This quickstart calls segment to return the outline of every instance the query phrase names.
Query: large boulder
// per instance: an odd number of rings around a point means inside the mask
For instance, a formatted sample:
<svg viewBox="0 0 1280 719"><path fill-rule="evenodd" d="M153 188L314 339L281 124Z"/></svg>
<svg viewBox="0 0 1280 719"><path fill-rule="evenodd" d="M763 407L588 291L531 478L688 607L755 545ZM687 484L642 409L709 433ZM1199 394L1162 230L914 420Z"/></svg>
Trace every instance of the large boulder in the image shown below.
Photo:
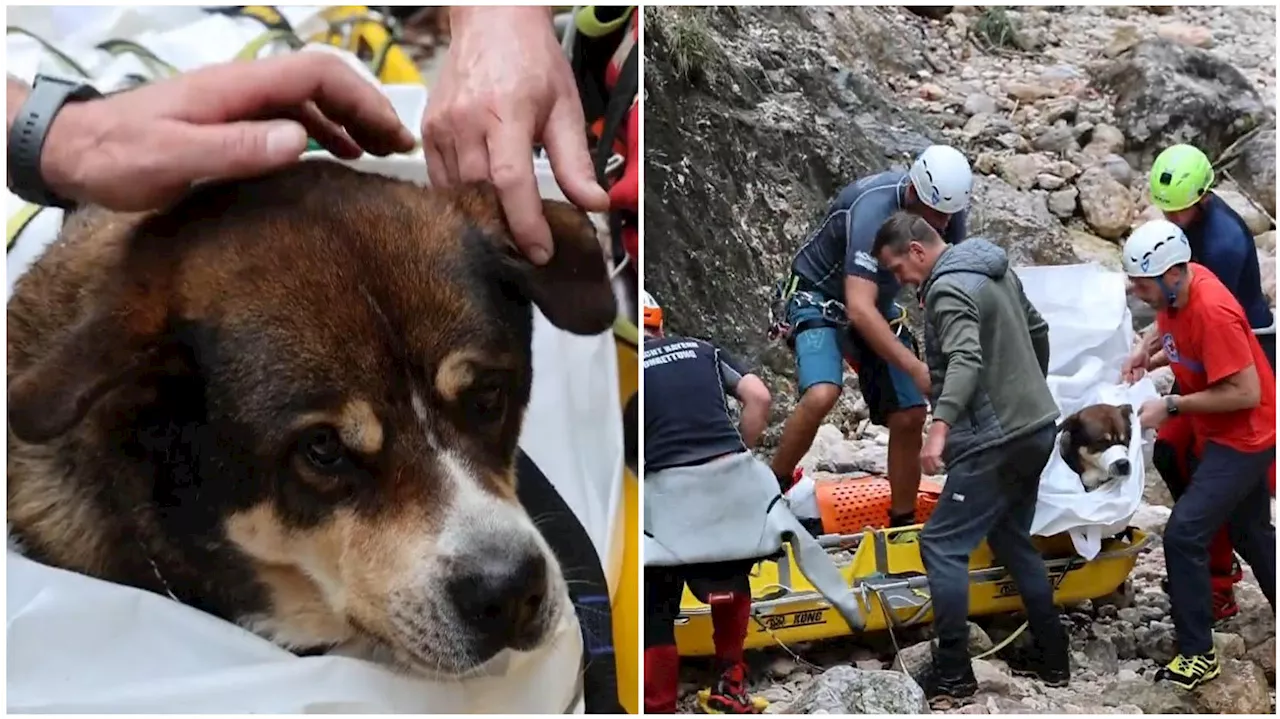
<svg viewBox="0 0 1280 719"><path fill-rule="evenodd" d="M787 351L766 338L773 283L788 270L792 256L821 220L832 198L850 181L894 167L904 170L916 154L941 137L918 116L903 109L878 79L883 67L902 72L925 67L923 38L899 26L896 9L881 7L650 7L645 9L646 175L646 287L665 308L670 331L711 340L761 373L776 397L770 426L776 427L794 404L794 365ZM843 429L855 424L853 403L846 403L829 419Z"/></svg>
<svg viewBox="0 0 1280 719"><path fill-rule="evenodd" d="M910 677L899 672L880 670L865 671L848 666L836 666L819 675L786 706L779 709L778 713L791 714L925 714L931 712L923 691Z"/></svg>
<svg viewBox="0 0 1280 719"><path fill-rule="evenodd" d="M1091 68L1092 79L1097 86L1114 95L1116 124L1127 138L1126 151L1131 164L1136 167L1149 167L1156 154L1169 145L1185 142L1195 144L1213 159L1240 137L1256 127L1275 123L1261 97L1250 81L1235 67L1211 53L1166 39L1157 38L1141 41L1112 60Z"/></svg>
<svg viewBox="0 0 1280 719"><path fill-rule="evenodd" d="M990 239L1008 252L1012 263L1018 265L1069 264L1078 261L1069 236L1062 224L1049 210L1046 192L1021 193L999 177L976 175L968 231L969 236L980 236Z"/></svg>
<svg viewBox="0 0 1280 719"><path fill-rule="evenodd" d="M1223 662L1221 675L1196 691L1196 701L1200 709L1199 713L1216 714L1272 714L1273 710L1267 679L1262 668L1253 662L1230 659Z"/></svg>
<svg viewBox="0 0 1280 719"><path fill-rule="evenodd" d="M1260 127L1241 139L1229 153L1231 159L1226 168L1245 194L1264 209L1273 218L1276 214L1276 132L1274 127Z"/></svg>

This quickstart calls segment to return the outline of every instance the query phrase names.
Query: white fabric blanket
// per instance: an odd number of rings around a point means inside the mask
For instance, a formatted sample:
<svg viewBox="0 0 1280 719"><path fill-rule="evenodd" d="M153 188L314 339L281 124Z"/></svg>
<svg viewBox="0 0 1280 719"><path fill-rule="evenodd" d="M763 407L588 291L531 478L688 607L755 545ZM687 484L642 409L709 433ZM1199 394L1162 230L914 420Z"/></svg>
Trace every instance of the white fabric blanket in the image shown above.
<svg viewBox="0 0 1280 719"><path fill-rule="evenodd" d="M1042 537L1068 531L1079 555L1091 560L1100 550L1102 537L1122 531L1141 504L1145 478L1143 438L1137 424L1136 410L1145 400L1159 395L1148 378L1129 387L1120 380L1120 368L1134 341L1131 316L1126 301L1124 276L1093 264L1065 266L1024 268L1017 269L1029 299L1049 324L1051 351L1048 385L1064 417L1092 403L1131 404L1135 410L1129 454L1131 470L1128 477L1086 493L1078 477L1055 451L1044 471L1032 532Z"/></svg>

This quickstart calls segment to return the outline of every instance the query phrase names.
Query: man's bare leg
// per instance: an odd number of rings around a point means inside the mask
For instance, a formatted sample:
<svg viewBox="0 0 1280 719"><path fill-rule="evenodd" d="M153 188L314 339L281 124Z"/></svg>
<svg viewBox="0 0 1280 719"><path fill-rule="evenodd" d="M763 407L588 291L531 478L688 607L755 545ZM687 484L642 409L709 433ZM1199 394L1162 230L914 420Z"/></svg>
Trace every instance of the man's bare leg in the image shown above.
<svg viewBox="0 0 1280 719"><path fill-rule="evenodd" d="M914 517L915 505L921 477L921 469L919 456L922 446L922 431L926 415L926 407L916 407L891 413L887 419L889 431L888 452L888 476L891 487L891 500L890 519L906 517Z"/></svg>
<svg viewBox="0 0 1280 719"><path fill-rule="evenodd" d="M810 387L804 392L792 413L784 425L782 436L771 463L771 468L782 486L789 486L795 468L810 447L822 422L832 409L841 394L842 386L826 383L819 383Z"/></svg>

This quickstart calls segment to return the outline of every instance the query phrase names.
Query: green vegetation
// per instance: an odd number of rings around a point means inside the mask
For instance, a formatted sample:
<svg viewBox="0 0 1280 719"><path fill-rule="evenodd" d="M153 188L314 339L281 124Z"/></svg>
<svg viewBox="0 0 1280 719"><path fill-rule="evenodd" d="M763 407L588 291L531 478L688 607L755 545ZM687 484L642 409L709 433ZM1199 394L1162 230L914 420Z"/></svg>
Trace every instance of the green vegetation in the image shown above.
<svg viewBox="0 0 1280 719"><path fill-rule="evenodd" d="M700 7L649 6L646 31L655 33L655 39L666 49L669 60L676 76L686 82L697 84L710 78L727 60L722 50L716 42L708 18L713 9Z"/></svg>

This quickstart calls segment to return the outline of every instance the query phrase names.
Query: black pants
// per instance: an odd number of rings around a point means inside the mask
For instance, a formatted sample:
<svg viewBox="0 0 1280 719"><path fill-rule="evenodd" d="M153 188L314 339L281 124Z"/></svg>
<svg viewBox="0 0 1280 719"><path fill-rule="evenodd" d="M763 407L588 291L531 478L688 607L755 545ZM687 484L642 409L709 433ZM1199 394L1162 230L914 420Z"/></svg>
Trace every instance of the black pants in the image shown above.
<svg viewBox="0 0 1280 719"><path fill-rule="evenodd" d="M966 671L969 663L967 621L969 606L968 563L971 554L985 537L996 558L1008 571L1022 598L1032 633L1038 645L1048 656L1065 655L1067 642L1053 599L1053 593L1043 558L1032 543L1030 529L1034 516L1041 474L1054 447L1056 429L1052 424L1024 438L965 457L949 468L943 494L920 535L920 545L934 607L934 633L938 640L937 665L946 675Z"/></svg>
<svg viewBox="0 0 1280 719"><path fill-rule="evenodd" d="M1173 621L1180 653L1187 656L1206 653L1212 646L1211 628L1213 623L1208 547L1213 536L1225 522L1235 550L1253 570L1261 588L1274 610L1276 581L1276 539L1269 513L1268 469L1274 458L1275 446L1259 452L1246 453L1207 441L1192 480L1176 502L1166 526L1163 539Z"/></svg>
<svg viewBox="0 0 1280 719"><path fill-rule="evenodd" d="M1276 339L1275 335L1256 335L1257 338L1263 350L1265 355L1269 361L1271 368L1274 374L1276 363Z"/></svg>
<svg viewBox="0 0 1280 719"><path fill-rule="evenodd" d="M749 574L756 560L720 562L667 567L645 567L644 572L644 648L675 644L674 628L686 582L696 598L708 604L710 594L720 591L733 591L750 595Z"/></svg>

